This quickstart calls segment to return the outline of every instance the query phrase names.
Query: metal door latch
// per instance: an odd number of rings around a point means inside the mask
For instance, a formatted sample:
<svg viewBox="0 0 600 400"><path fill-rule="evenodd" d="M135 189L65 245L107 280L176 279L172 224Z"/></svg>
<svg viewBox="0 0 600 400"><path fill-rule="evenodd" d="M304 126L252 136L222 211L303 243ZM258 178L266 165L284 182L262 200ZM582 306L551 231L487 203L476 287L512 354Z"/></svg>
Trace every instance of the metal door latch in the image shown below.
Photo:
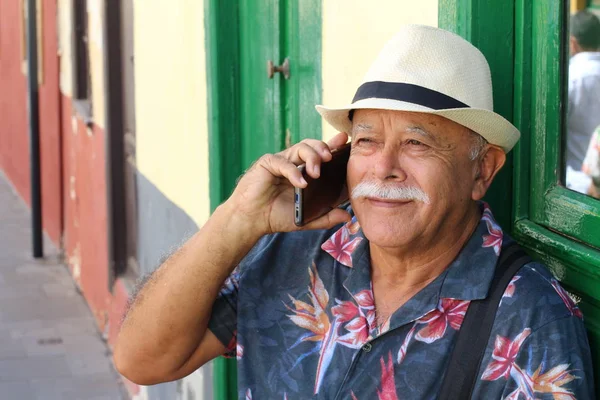
<svg viewBox="0 0 600 400"><path fill-rule="evenodd" d="M280 72L281 74L282 72L285 79L289 79L290 75L290 65L289 58L285 58L283 64L279 66L275 66L272 60L268 60L267 63L267 74L269 79L272 79L274 76L274 74Z"/></svg>

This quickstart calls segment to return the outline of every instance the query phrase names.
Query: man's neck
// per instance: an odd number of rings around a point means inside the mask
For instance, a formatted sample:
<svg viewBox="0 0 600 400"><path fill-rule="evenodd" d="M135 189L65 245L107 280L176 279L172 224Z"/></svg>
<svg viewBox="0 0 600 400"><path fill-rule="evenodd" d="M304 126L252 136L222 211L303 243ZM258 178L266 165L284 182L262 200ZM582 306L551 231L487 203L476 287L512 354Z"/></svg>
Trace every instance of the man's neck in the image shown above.
<svg viewBox="0 0 600 400"><path fill-rule="evenodd" d="M409 245L402 249L394 249L382 248L370 243L372 282L381 288L393 288L400 291L417 291L424 287L442 273L456 257L472 235L480 220L480 211L478 205L474 205L473 209L468 210L457 224L447 223L441 232L437 232L436 238L440 239L425 249L423 245Z"/></svg>

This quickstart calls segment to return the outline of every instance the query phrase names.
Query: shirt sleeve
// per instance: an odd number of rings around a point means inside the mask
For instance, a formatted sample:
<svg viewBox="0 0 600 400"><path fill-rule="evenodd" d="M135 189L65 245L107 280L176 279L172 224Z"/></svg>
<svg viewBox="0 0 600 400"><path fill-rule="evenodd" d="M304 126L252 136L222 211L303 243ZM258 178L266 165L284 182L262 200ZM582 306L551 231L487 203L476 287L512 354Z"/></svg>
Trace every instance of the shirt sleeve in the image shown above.
<svg viewBox="0 0 600 400"><path fill-rule="evenodd" d="M213 306L208 328L221 342L227 348L224 357L235 357L236 353L237 315L237 305L239 289L240 268L238 265L226 280L223 285Z"/></svg>
<svg viewBox="0 0 600 400"><path fill-rule="evenodd" d="M594 391L594 377L592 367L591 354L585 328L582 320L577 315L570 315L546 324L531 333L522 344L510 371L510 378L502 398L515 399L521 398L521 394L528 398L556 398L587 400L595 398Z"/></svg>
<svg viewBox="0 0 600 400"><path fill-rule="evenodd" d="M265 235L242 260L225 281L213 305L211 316L208 324L208 328L220 341L226 348L226 352L223 356L228 358L236 356L237 340L237 321L239 293L244 281L244 272L249 268L253 268L269 241L269 237Z"/></svg>

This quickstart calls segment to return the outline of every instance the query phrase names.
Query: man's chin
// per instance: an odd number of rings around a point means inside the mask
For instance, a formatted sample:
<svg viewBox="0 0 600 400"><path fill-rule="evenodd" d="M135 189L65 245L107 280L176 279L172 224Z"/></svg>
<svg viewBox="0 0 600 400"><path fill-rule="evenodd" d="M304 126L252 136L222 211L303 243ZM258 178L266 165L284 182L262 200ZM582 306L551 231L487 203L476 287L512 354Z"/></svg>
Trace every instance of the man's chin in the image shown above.
<svg viewBox="0 0 600 400"><path fill-rule="evenodd" d="M401 248L405 246L409 246L417 237L413 221L393 220L388 219L377 222L375 221L370 221L365 224L361 224L362 229L365 236L371 243L380 247L391 248Z"/></svg>

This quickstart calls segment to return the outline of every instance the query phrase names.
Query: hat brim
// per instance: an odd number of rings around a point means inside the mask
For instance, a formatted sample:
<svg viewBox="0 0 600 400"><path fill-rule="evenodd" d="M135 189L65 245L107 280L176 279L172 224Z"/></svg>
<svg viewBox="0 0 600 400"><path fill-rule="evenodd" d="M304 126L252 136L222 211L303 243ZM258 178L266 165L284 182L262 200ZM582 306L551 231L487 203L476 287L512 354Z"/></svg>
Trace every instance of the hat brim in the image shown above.
<svg viewBox="0 0 600 400"><path fill-rule="evenodd" d="M437 110L432 109L417 104L395 100L371 98L359 100L352 104L339 108L330 108L317 104L316 109L326 121L338 131L351 134L352 128L352 123L348 117L350 110L361 109L376 109L417 112L438 115L446 118L464 126L481 135L490 143L501 147L507 153L512 149L520 137L520 131L506 119L490 110L473 108L460 108Z"/></svg>

